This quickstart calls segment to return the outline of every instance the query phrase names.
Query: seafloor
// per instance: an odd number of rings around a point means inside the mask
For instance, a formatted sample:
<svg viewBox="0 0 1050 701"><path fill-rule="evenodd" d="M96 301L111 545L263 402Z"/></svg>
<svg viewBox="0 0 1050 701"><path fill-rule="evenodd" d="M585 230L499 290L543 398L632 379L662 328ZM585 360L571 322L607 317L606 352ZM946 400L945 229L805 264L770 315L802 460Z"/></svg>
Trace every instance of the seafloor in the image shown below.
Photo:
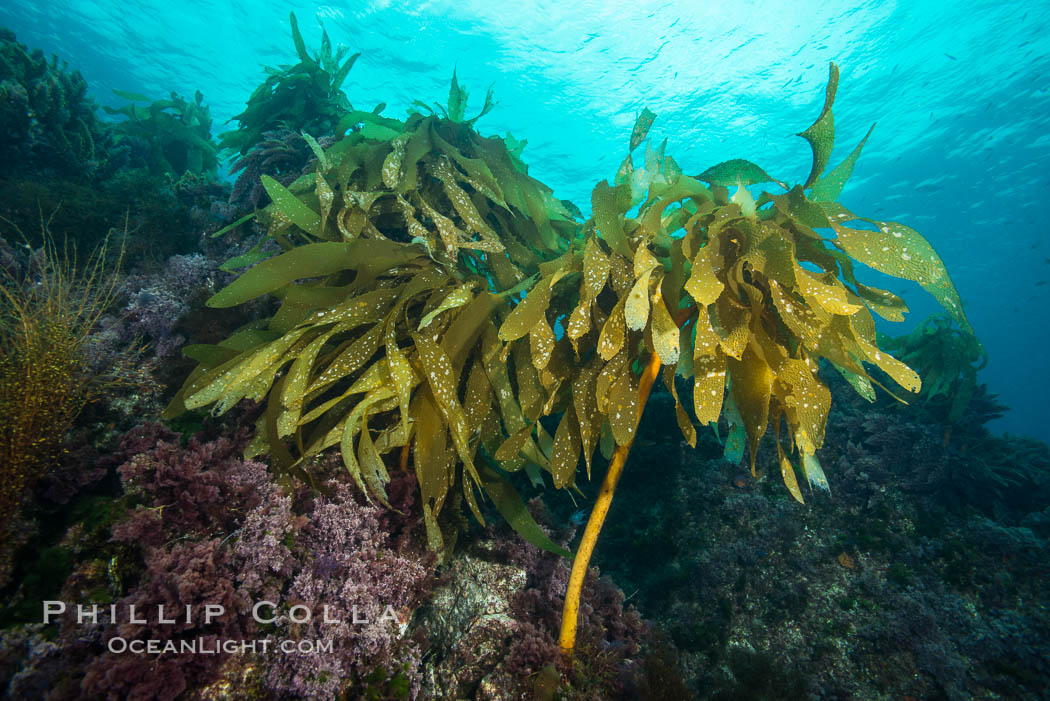
<svg viewBox="0 0 1050 701"><path fill-rule="evenodd" d="M831 492L807 491L803 506L783 486L771 435L758 453L757 474L723 457L726 427L701 429L695 450L681 439L671 394L659 386L650 399L584 589L576 657L566 663L556 644L570 561L524 542L483 502L484 528L456 503L457 523L445 523L445 560L429 552L415 477L404 470L391 474L388 509L366 501L333 454L312 461L313 486L271 473L264 459L243 458L264 408L247 400L218 419L201 410L163 421L160 413L195 365L180 352L188 344L217 343L269 303L233 310L207 309L203 302L233 278L222 263L251 250L260 234L250 227L218 239L210 234L267 201L257 178L267 172L287 181L315 167L315 149L295 130L267 132L261 150L241 160L242 178L233 186L215 178L209 119L202 103L175 98L157 111L196 116L174 121L128 112L137 129L120 129L100 117L78 73L23 46L6 33L0 65L0 234L4 288L34 302L42 281L63 270L71 293L105 300L75 346L81 363L64 374L13 374L9 344L0 359L6 390L34 382L33 398L62 380L83 391L76 406L52 410L69 420L31 428L52 447L29 480L33 443L4 423L4 481L25 491L3 491L0 517L6 519L0 603L0 687L12 699L690 699L1042 699L1050 694L1050 448L1032 439L992 435L982 426L1006 410L980 385L961 410L950 393L903 405L882 392L869 404L827 367L820 371L834 398L820 455ZM531 513L552 539L572 549L607 462L596 455L591 481L580 478L582 494L550 490L528 502ZM115 649L114 639L196 644L194 653L139 654ZM271 638L303 643L289 651L224 648L222 642ZM110 247L96 269L83 252L77 268L61 267L72 247L86 253L108 238ZM303 604L301 621L253 616L258 601L286 611ZM65 602L66 612L44 624L45 602ZM111 282L108 288L83 281L91 269ZM98 607L95 618L74 615L78 604ZM207 621L204 605L222 605L224 614ZM332 624L311 602L333 607ZM523 478L515 484L528 497L537 494Z"/></svg>

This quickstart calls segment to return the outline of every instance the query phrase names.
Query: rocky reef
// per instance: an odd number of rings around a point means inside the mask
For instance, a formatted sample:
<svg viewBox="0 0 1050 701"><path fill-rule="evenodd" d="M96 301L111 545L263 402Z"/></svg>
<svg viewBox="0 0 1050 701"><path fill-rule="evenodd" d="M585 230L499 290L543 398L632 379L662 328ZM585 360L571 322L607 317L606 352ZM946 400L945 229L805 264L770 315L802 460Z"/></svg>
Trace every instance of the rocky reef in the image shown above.
<svg viewBox="0 0 1050 701"><path fill-rule="evenodd" d="M873 406L855 397L842 381L827 377L836 401L820 457L830 479L830 494L815 492L802 507L785 496L767 476L757 480L722 457L723 448L712 433L693 451L684 450L667 428L675 410L671 396L654 397L653 416L643 420L634 464L622 479L637 500L615 504L596 560L671 637L698 698L753 699L1040 698L1050 689L1046 604L1050 451L1045 444L1020 437L990 435L982 424L1004 409L981 387L945 445L942 407L902 406L887 397ZM776 464L767 458L759 472L776 475Z"/></svg>

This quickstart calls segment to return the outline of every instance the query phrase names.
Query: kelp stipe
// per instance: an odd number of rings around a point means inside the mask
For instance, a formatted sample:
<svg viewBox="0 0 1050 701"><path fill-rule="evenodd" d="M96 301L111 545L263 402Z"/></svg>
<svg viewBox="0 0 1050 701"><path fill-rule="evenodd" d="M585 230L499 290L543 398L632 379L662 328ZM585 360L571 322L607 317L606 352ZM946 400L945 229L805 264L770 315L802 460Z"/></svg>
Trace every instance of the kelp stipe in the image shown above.
<svg viewBox="0 0 1050 701"><path fill-rule="evenodd" d="M817 121L801 134L811 145L814 161L804 184L789 186L750 161L736 159L718 164L692 179L660 148L655 151L647 147L644 168L636 170L629 154L612 184L599 183L592 196L594 223L610 266L630 271L615 297L606 295L608 314L601 324L596 345L603 375L616 365L618 377L594 388L593 403L605 411L617 448L573 567L559 642L567 653L574 648L579 591L588 562L654 376L662 364L664 380L675 399L677 418L686 441L695 446L696 430L678 398L674 376L693 380L694 411L701 424L716 422L724 411L733 430L745 434L753 474L758 445L772 421L782 477L794 499L804 501L794 465L798 464L812 487L828 490L828 482L815 455L822 443L832 395L817 375L819 358L827 360L866 398L874 400L873 381L864 365L876 365L908 392L917 392L922 384L915 372L877 347L872 312L891 320L901 321L908 308L897 295L860 284L854 273L855 260L894 276L918 282L938 299L963 329L972 334L957 293L940 259L922 236L900 223L860 219L836 202L871 131L839 166L824 174L834 143L833 105L840 72L831 64L824 107ZM583 339L590 332L592 297L581 291L581 302L571 315L568 336ZM631 135L630 152L642 142L655 115L645 109ZM748 186L770 181L785 191L752 196ZM857 219L874 225L875 231L846 226ZM781 424L787 427L788 446L781 441ZM626 215L635 204L641 205L635 218ZM836 238L824 238L819 231L832 230ZM631 368L646 367L639 380Z"/></svg>

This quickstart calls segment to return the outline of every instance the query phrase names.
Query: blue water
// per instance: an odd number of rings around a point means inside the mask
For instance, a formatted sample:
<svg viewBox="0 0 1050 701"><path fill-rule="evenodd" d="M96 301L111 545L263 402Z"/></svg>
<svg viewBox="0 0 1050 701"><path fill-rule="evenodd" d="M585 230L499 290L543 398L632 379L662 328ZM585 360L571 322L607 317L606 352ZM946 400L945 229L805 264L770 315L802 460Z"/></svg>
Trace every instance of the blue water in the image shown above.
<svg viewBox="0 0 1050 701"><path fill-rule="evenodd" d="M625 153L634 116L646 105L659 115L651 135L669 138L668 149L689 174L728 158L747 157L781 179L803 181L810 164L809 146L793 134L809 125L820 111L829 60L841 65L842 75L835 111L839 142L832 164L849 152L873 122L878 123L841 201L859 214L908 223L930 239L948 266L991 361L980 377L1012 410L994 428L1050 439L1047 296L1050 278L1050 226L1044 213L1050 182L1050 3L898 1L605 2L455 0L354 2L343 5L242 2L32 2L4 0L0 18L25 44L57 54L83 73L100 102L114 104L113 87L159 97L201 89L218 125L236 113L263 76L261 66L295 63L287 12L296 11L308 46L317 49L322 20L333 41L363 53L344 87L355 107L369 109L385 101L388 115L400 115L413 99L444 102L454 65L478 109L486 88L493 83L498 107L477 124L482 133L524 137L530 172L587 212L593 183L612 176ZM921 289L895 281L913 308L910 322L883 329L898 334L939 308Z"/></svg>

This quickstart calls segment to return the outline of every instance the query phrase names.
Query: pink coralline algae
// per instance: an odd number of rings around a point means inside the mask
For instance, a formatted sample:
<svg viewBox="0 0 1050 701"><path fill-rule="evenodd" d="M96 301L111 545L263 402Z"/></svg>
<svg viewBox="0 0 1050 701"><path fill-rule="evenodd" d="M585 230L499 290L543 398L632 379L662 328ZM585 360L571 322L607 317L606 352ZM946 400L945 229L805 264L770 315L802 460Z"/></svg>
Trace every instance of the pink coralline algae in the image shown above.
<svg viewBox="0 0 1050 701"><path fill-rule="evenodd" d="M408 620L427 594L434 572L433 558L401 537L380 509L365 504L344 478L331 479L316 495L302 487L290 493L273 481L263 464L238 458L244 442L222 438L208 442L193 439L183 448L172 433L155 427L138 431L124 442L128 446L154 445L128 459L119 470L130 498L145 501L114 527L114 540L125 544L144 561L144 570L127 594L116 602L117 622L111 621L104 605L97 624L78 625L69 614L63 621L62 646L86 661L80 686L81 698L169 699L214 683L233 666L251 667L263 698L332 698L341 694L354 695L394 680L412 699L418 691L419 644L406 632ZM273 645L260 655L258 646L249 654L122 654L113 651L112 642L149 641L214 647L223 640L258 641L266 639ZM308 641L325 654L279 649L280 642ZM133 605L147 623L130 622L125 612ZM208 619L206 605L222 606L222 614ZM158 621L161 605L167 619L177 612L175 624ZM80 654L88 644L95 654Z"/></svg>
<svg viewBox="0 0 1050 701"><path fill-rule="evenodd" d="M275 519L271 528L261 530L256 526L254 541L242 539L244 548L266 553L261 566L287 571L288 560L274 543L283 523L284 537L295 542L294 576L282 599L286 604L301 603L309 608L309 622L296 624L286 612L276 623L276 636L330 642L334 654L318 655L297 652L277 657L269 667L267 684L281 695L328 699L344 688L348 680L358 685L378 664L393 672L399 670L416 688L419 651L413 641L404 637L409 617L423 600L434 570L428 558L391 550L389 537L380 525L380 509L359 504L351 486L344 482L330 483L332 494L316 498L308 518L295 533L288 519Z"/></svg>
<svg viewBox="0 0 1050 701"><path fill-rule="evenodd" d="M215 279L218 273L217 262L198 253L186 255L176 255L169 258L162 272L151 276L135 275L129 277L122 290L128 301L119 316L123 326L122 333L126 341L132 338L140 338L152 344L156 356L162 358L176 355L186 339L174 331L177 323L202 298L214 291Z"/></svg>

